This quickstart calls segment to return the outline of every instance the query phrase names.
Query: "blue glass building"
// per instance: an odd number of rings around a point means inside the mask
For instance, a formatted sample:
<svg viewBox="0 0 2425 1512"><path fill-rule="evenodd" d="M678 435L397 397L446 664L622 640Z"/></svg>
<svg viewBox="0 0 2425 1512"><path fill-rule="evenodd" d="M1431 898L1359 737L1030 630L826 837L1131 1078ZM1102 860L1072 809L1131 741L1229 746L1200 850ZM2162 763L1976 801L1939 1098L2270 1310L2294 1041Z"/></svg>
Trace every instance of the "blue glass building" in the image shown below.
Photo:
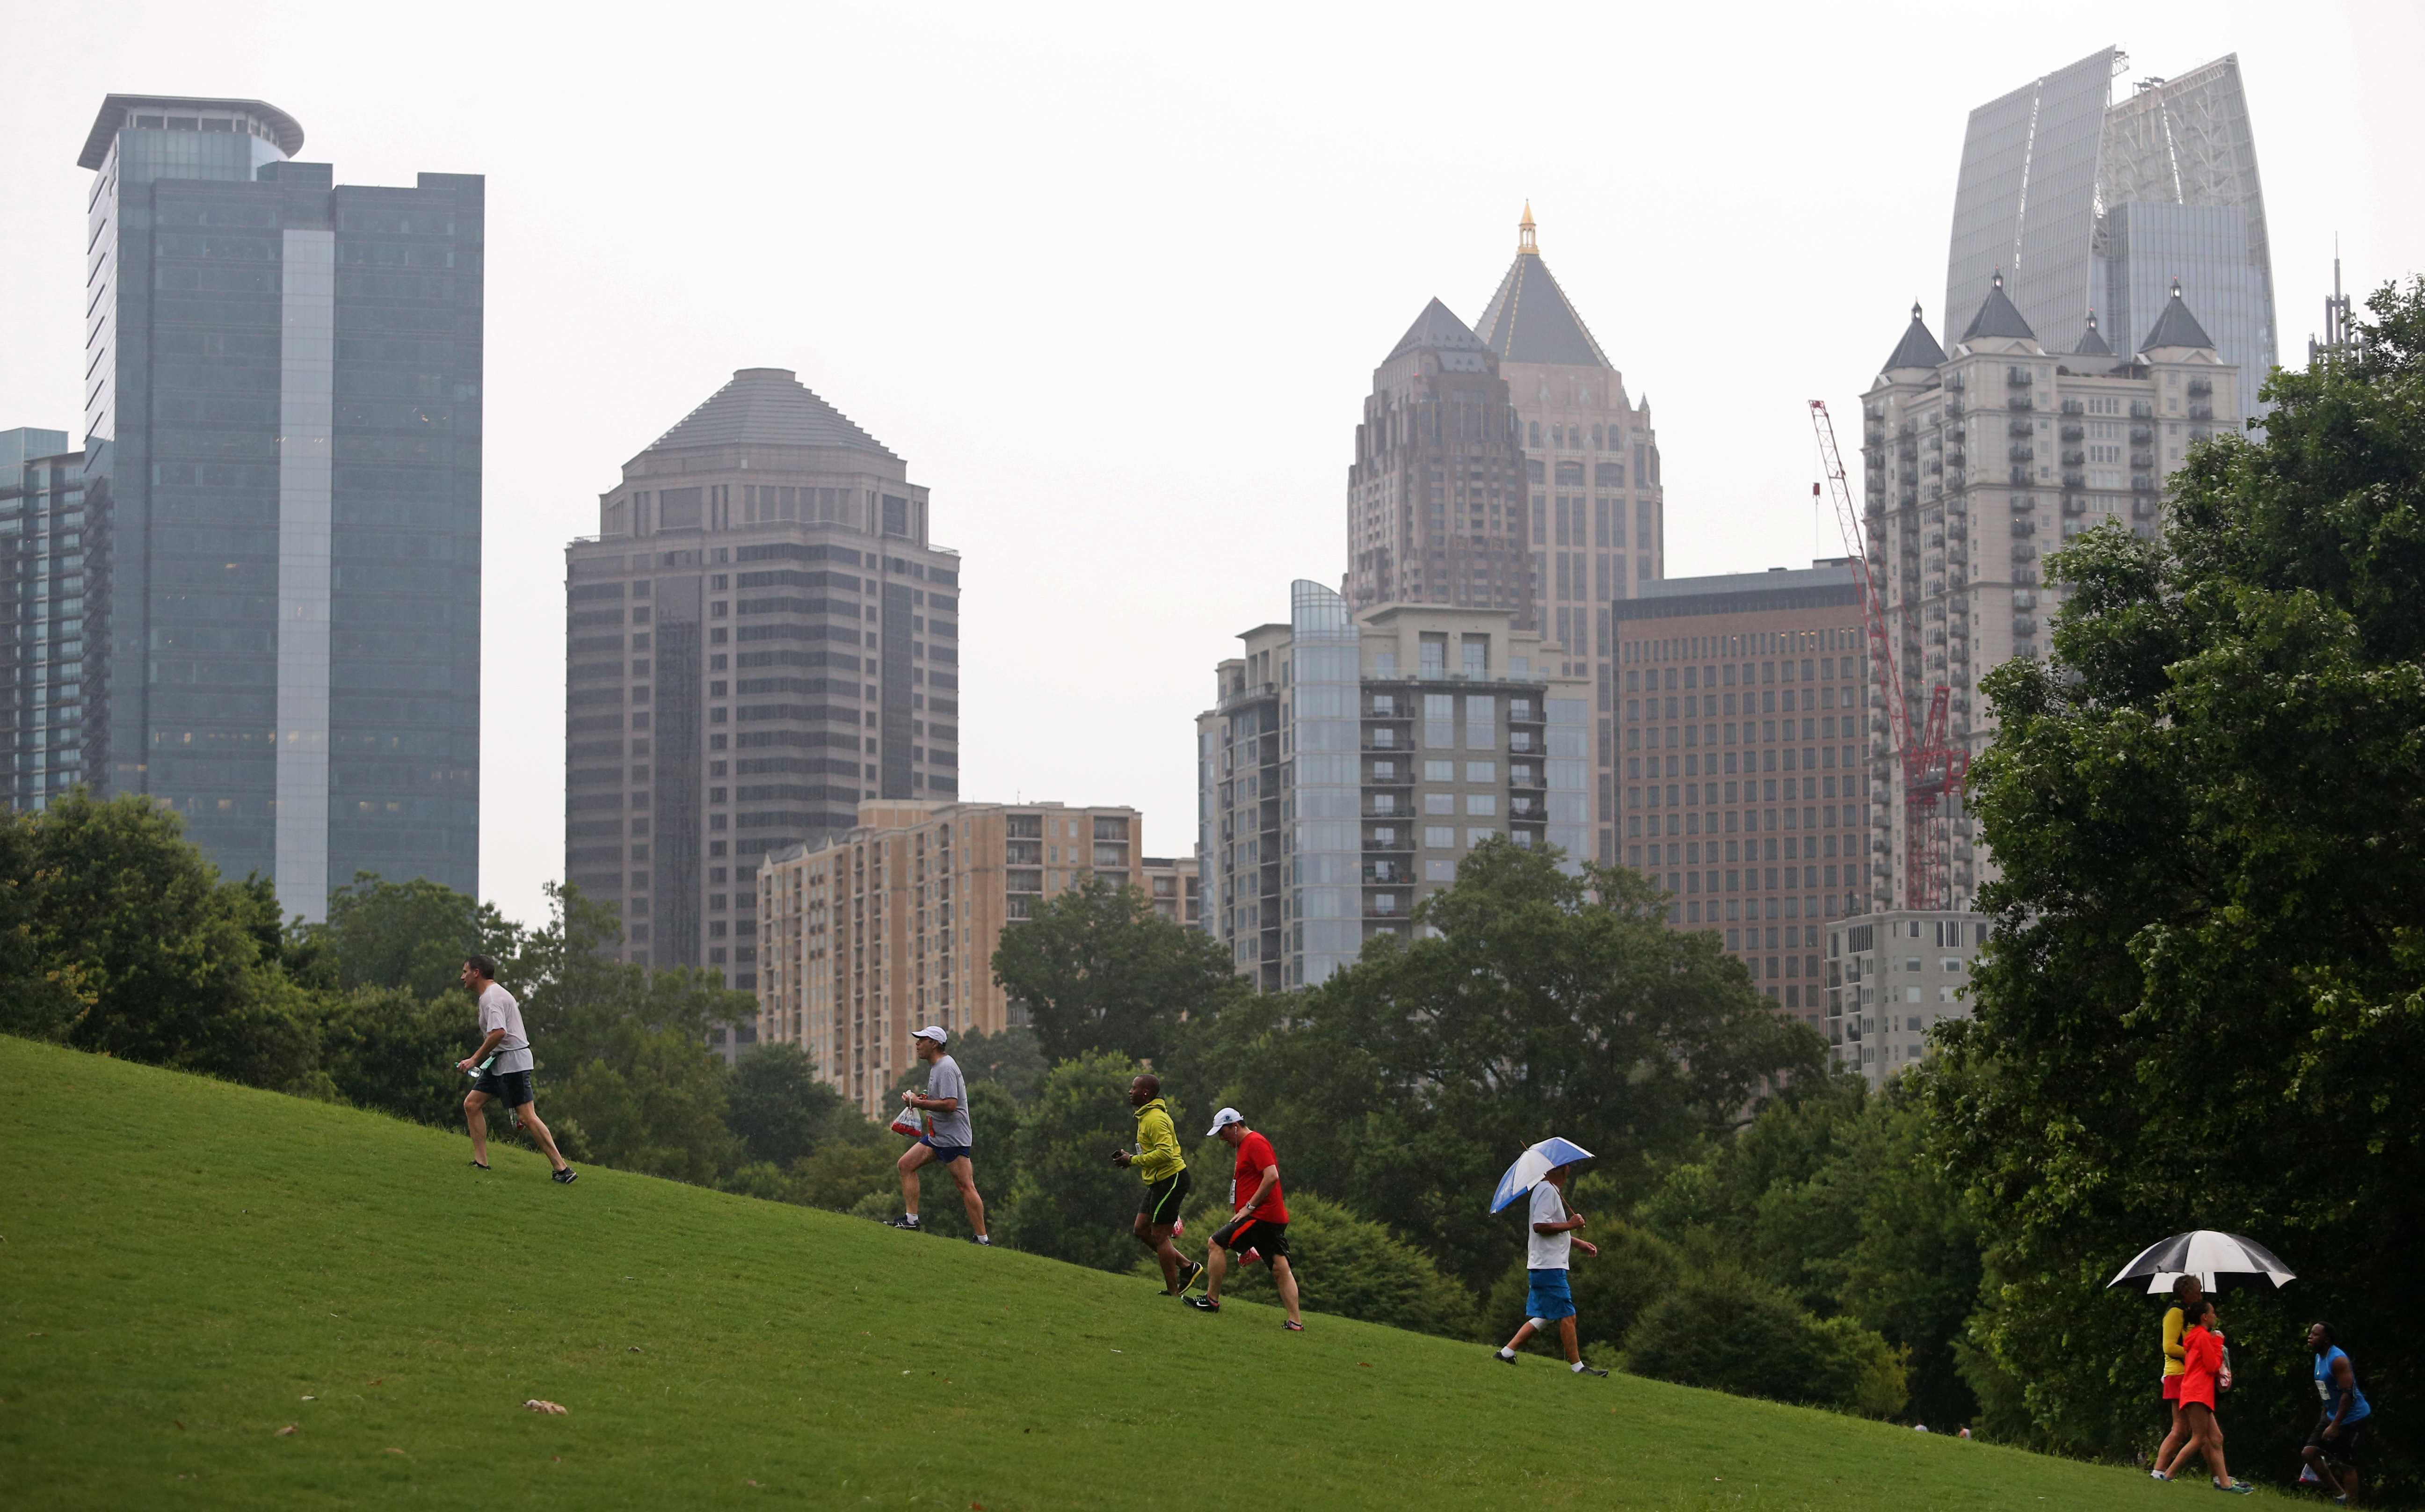
<svg viewBox="0 0 2425 1512"><path fill-rule="evenodd" d="M86 672L82 766L99 791L144 793L175 809L224 874L270 876L288 912L319 918L329 890L364 872L477 891L484 185L479 175L423 173L413 188L336 185L329 165L295 161L304 135L291 116L260 101L109 95L78 160L91 171L85 478Z"/></svg>

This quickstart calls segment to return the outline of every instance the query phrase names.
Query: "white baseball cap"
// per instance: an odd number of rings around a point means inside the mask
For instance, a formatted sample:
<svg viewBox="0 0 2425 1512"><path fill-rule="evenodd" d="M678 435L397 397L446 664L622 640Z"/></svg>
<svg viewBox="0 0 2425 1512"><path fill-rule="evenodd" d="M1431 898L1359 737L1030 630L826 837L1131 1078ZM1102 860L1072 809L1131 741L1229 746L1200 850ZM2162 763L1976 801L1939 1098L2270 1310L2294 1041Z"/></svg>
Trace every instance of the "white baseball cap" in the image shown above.
<svg viewBox="0 0 2425 1512"><path fill-rule="evenodd" d="M939 1044L947 1042L948 1037L947 1031L939 1025L929 1025L914 1032L913 1037L930 1039Z"/></svg>
<svg viewBox="0 0 2425 1512"><path fill-rule="evenodd" d="M1233 1107L1224 1107L1216 1114L1207 1136L1217 1135L1220 1130L1230 1125L1244 1125L1245 1121L1241 1114Z"/></svg>

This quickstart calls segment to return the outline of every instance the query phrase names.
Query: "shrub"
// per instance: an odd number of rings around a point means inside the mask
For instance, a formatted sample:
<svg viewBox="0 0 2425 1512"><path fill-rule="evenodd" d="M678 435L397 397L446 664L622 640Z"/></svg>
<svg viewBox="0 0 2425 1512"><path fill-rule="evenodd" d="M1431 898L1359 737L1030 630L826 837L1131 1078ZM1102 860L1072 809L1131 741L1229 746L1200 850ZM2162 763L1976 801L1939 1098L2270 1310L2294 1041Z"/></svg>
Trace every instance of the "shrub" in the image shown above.
<svg viewBox="0 0 2425 1512"><path fill-rule="evenodd" d="M1310 1194L1287 1194L1291 1264L1304 1310L1453 1338L1471 1338L1477 1326L1473 1299L1418 1247L1380 1223L1363 1217L1342 1204ZM1180 1247L1192 1257L1203 1254L1207 1241L1231 1210L1218 1193L1188 1218ZM1240 1264L1224 1283L1224 1295L1262 1302L1278 1301L1267 1264ZM1140 1274L1160 1275L1151 1257L1141 1255Z"/></svg>
<svg viewBox="0 0 2425 1512"><path fill-rule="evenodd" d="M1906 1397L1903 1359L1876 1333L1847 1318L1818 1321L1798 1307L1790 1295L1728 1264L1684 1277L1643 1313L1625 1337L1625 1364L1630 1373L1749 1396L1830 1407L1883 1418L1900 1410Z"/></svg>

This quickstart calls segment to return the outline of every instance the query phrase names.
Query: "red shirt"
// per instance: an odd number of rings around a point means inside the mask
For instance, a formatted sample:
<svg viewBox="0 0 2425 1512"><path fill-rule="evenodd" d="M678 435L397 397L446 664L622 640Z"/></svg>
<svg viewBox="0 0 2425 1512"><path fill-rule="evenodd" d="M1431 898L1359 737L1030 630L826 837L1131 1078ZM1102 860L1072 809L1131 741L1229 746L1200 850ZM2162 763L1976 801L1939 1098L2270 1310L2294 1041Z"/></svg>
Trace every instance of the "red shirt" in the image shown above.
<svg viewBox="0 0 2425 1512"><path fill-rule="evenodd" d="M2181 1377L2179 1399L2183 1404L2197 1403L2214 1408L2216 1375L2222 1365L2223 1343L2202 1325L2185 1333L2182 1341L2185 1369Z"/></svg>
<svg viewBox="0 0 2425 1512"><path fill-rule="evenodd" d="M1277 1166L1276 1154L1267 1139L1259 1133L1247 1132L1241 1139L1236 1149L1233 1186L1233 1210L1250 1199L1261 1184L1264 1172ZM1252 1211L1250 1217L1278 1224L1289 1222L1279 1183L1276 1181L1266 1199Z"/></svg>

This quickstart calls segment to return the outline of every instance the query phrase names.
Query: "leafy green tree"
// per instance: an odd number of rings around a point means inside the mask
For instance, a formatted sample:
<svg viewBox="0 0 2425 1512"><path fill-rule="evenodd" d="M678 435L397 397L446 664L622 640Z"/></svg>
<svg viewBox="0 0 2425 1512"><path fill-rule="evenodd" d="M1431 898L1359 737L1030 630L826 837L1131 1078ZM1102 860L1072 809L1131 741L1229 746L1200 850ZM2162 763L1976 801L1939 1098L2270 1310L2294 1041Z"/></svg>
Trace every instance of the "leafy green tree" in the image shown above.
<svg viewBox="0 0 2425 1512"><path fill-rule="evenodd" d="M727 1121L748 1161L784 1167L811 1154L844 1115L857 1121L866 1121L833 1086L818 1078L810 1057L796 1045L785 1043L762 1044L743 1056L731 1073Z"/></svg>
<svg viewBox="0 0 2425 1512"><path fill-rule="evenodd" d="M1471 1339L1477 1326L1471 1295L1440 1271L1426 1253L1384 1225L1360 1216L1343 1205L1312 1194L1289 1194L1288 1241L1303 1310L1453 1338ZM1192 1255L1202 1255L1201 1237L1212 1234L1231 1214L1226 1184L1219 1184L1215 1201L1191 1200L1180 1247ZM1239 1266L1224 1284L1224 1295L1277 1305L1277 1293L1265 1264ZM1132 1268L1140 1277L1160 1281L1158 1264L1132 1244ZM1199 1182L1196 1198L1203 1198L1208 1187Z"/></svg>
<svg viewBox="0 0 2425 1512"><path fill-rule="evenodd" d="M706 1051L702 1037L692 1029L654 1027L635 1013L616 1021L590 1051L551 1082L546 1116L560 1143L578 1145L584 1158L619 1168L711 1185L720 1170L730 1167L738 1142L723 1122L727 1108L726 1071L722 1059Z"/></svg>
<svg viewBox="0 0 2425 1512"><path fill-rule="evenodd" d="M1006 1187L996 1185L988 1205L988 1225L1003 1241L1023 1250L1108 1270L1126 1271L1138 1252L1130 1227L1139 1200L1139 1178L1110 1162L1112 1150L1134 1144L1135 1121L1128 1101L1128 1086L1142 1068L1133 1059L1108 1052L1092 1051L1062 1062L1049 1071L1017 1132L1015 1167ZM929 1199L929 1208L957 1207L956 1201ZM1184 1116L1174 1103L1174 1120Z"/></svg>
<svg viewBox="0 0 2425 1512"><path fill-rule="evenodd" d="M463 993L420 1000L402 988L361 987L349 992L317 993L309 1015L318 1044L319 1062L333 1095L355 1105L441 1127L461 1125L463 1098L471 1084L453 1065L476 1042L470 1030L473 1020Z"/></svg>
<svg viewBox="0 0 2425 1512"><path fill-rule="evenodd" d="M995 979L1013 998L1027 1004L1043 1056L1055 1064L1100 1050L1156 1064L1166 1055L1174 1026L1185 1020L1212 1015L1247 991L1220 945L1207 935L1159 916L1144 893L1094 878L1040 905L1031 919L1005 929L991 963Z"/></svg>
<svg viewBox="0 0 2425 1512"><path fill-rule="evenodd" d="M827 1140L808 1156L794 1162L785 1173L787 1185L783 1199L800 1205L838 1212L853 1212L862 1199L874 1195L890 1193L889 1200L897 1205L898 1192L895 1164L900 1150L875 1144Z"/></svg>
<svg viewBox="0 0 2425 1512"><path fill-rule="evenodd" d="M1631 1374L1778 1401L1825 1406L1871 1417L1892 1417L1906 1402L1903 1362L1883 1338L1849 1318L1817 1319L1797 1306L1791 1295L1737 1267L1722 1263L1687 1272L1636 1321L1626 1336L1625 1365Z"/></svg>
<svg viewBox="0 0 2425 1512"><path fill-rule="evenodd" d="M484 953L501 960L511 959L522 945L522 931L490 906L424 877L391 883L371 873L358 873L353 882L330 893L325 922L299 925L297 933L316 951L337 987L345 989L366 987L405 989L416 1003L459 993L459 970L467 956Z"/></svg>
<svg viewBox="0 0 2425 1512"><path fill-rule="evenodd" d="M972 1087L985 1083L999 1086L1016 1102L1024 1102L1034 1097L1050 1067L1033 1028L1015 1025L992 1034L975 1029L955 1037L949 1049Z"/></svg>
<svg viewBox="0 0 2425 1512"><path fill-rule="evenodd" d="M41 901L44 879L40 868L41 815L38 812L12 811L0 814L0 1031L26 1037L55 1040L64 1038L94 1001L76 966L53 957Z"/></svg>
<svg viewBox="0 0 2425 1512"><path fill-rule="evenodd" d="M1474 849L1460 865L1455 885L1426 900L1419 916L1426 937L1403 949L1385 938L1322 987L1295 996L1246 999L1189 1038L1179 1063L1272 1138L1290 1189L1321 1193L1393 1217L1469 1289L1489 1286L1521 1249L1521 1231L1486 1214L1486 1195L1524 1147L1554 1134L1591 1149L1616 1180L1638 1179L1711 1133L1735 1126L1768 1086L1818 1073L1824 1046L1809 1029L1782 1021L1710 934L1667 928L1662 896L1634 872L1585 866L1581 877L1561 871L1558 855L1495 841Z"/></svg>
<svg viewBox="0 0 2425 1512"><path fill-rule="evenodd" d="M12 877L20 950L38 971L46 1001L29 1016L56 1029L62 992L77 1005L65 1037L81 1048L275 1088L311 1086L314 1066L313 1036L302 1017L303 996L277 969L277 905L265 884L227 884L185 834L176 813L132 794L100 803L79 788L51 803L30 825L30 844L19 844L8 860L31 870Z"/></svg>
<svg viewBox="0 0 2425 1512"><path fill-rule="evenodd" d="M2272 378L2263 430L2198 444L2172 480L2172 519L2160 540L2093 531L2050 564L2068 587L2048 662L2014 661L1987 677L2000 732L1973 769L1974 803L2003 875L1980 899L1998 924L1973 985L1975 1019L1944 1031L1948 1069L1932 1092L1946 1153L1979 1212L1996 1287L1973 1334L1987 1364L1983 1395L2017 1386L2032 1439L2068 1451L2119 1455L2146 1446L2159 1428L2144 1399L2157 1361L2155 1309L2105 1279L2144 1244L2194 1227L2245 1233L2272 1246L2302 1277L2290 1295L2232 1295L2236 1455L2286 1456L2311 1408L2295 1336L2309 1315L2330 1316L2385 1398L2425 1390L2425 1346L2398 1323L2410 1236L2425 1231L2425 1100L2414 1095L2425 1060L2425 280L2377 292L2355 356ZM2414 1483L2416 1459L2387 1457L2391 1481Z"/></svg>

